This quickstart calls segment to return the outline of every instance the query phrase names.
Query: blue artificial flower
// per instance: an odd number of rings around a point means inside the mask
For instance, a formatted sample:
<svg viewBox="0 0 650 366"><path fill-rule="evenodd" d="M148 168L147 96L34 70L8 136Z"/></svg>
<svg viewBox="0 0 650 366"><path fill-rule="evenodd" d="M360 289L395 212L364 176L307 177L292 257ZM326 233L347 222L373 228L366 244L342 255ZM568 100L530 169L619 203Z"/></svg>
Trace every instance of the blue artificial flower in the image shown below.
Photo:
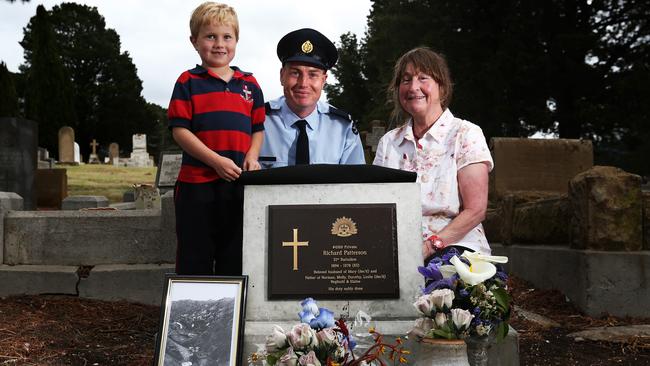
<svg viewBox="0 0 650 366"><path fill-rule="evenodd" d="M425 278L427 280L437 281L443 278L443 276L439 269L438 265L435 264L432 260L426 267L418 266L418 270Z"/></svg>
<svg viewBox="0 0 650 366"><path fill-rule="evenodd" d="M450 262L449 262L452 257L456 256L460 257L460 253L459 252L456 248L452 247L451 246L442 256L442 261L447 264L450 264Z"/></svg>
<svg viewBox="0 0 650 366"><path fill-rule="evenodd" d="M319 314L319 309L314 299L309 296L300 303L303 309L298 315L302 323L310 324L311 320L315 318Z"/></svg>
<svg viewBox="0 0 650 366"><path fill-rule="evenodd" d="M298 313L301 323L311 324L312 323L310 322L316 318L314 314L307 310L304 310L299 313Z"/></svg>
<svg viewBox="0 0 650 366"><path fill-rule="evenodd" d="M423 289L423 294L428 294L437 289L449 289L453 290L454 288L454 282L453 278L442 278L442 279L435 281L427 281L425 285L427 286Z"/></svg>
<svg viewBox="0 0 650 366"><path fill-rule="evenodd" d="M473 310L473 314L478 317L478 316L481 312L481 310L479 306L476 306Z"/></svg>
<svg viewBox="0 0 650 366"><path fill-rule="evenodd" d="M469 296L470 296L470 294L466 289L462 288L459 290L459 294L461 298L465 298Z"/></svg>
<svg viewBox="0 0 650 366"><path fill-rule="evenodd" d="M325 308L319 308L319 312L318 316L309 321L310 327L317 330L333 327L335 323L334 316L333 312Z"/></svg>

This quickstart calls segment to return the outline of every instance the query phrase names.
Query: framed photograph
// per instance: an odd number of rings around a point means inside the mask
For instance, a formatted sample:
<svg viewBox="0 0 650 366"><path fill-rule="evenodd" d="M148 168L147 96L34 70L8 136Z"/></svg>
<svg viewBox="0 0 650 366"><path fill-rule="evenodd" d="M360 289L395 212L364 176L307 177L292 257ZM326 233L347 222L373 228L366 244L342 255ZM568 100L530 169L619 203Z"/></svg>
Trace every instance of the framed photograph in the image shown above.
<svg viewBox="0 0 650 366"><path fill-rule="evenodd" d="M247 284L248 276L181 276L169 274L166 279L162 302L161 317L157 339L154 365L165 366L241 365Z"/></svg>

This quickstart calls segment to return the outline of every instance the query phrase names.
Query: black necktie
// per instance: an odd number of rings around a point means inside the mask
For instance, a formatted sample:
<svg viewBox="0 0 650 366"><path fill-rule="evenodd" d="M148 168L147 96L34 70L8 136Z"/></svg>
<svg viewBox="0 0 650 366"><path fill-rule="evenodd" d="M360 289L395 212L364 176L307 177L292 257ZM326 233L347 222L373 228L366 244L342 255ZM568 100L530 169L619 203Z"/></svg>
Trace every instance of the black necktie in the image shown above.
<svg viewBox="0 0 650 366"><path fill-rule="evenodd" d="M307 122L304 120L298 120L293 124L299 128L299 134L297 139L296 150L296 165L308 165L310 161L309 150L309 140L307 135L306 126Z"/></svg>

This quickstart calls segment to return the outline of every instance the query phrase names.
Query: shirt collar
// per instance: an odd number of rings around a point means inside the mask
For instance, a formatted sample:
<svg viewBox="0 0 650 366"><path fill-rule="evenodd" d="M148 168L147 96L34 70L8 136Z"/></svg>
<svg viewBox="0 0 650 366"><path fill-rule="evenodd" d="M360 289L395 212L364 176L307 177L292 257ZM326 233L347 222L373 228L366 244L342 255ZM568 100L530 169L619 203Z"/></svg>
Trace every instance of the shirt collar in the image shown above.
<svg viewBox="0 0 650 366"><path fill-rule="evenodd" d="M430 137L438 142L442 142L448 134L454 117L449 109L446 109L434 124L422 137L422 139L427 139ZM415 138L412 127L413 122L411 117L397 132L397 140L400 144L407 140L415 143Z"/></svg>
<svg viewBox="0 0 650 366"><path fill-rule="evenodd" d="M307 117L303 118L298 117L289 107L286 102L286 97L282 96L281 99L281 112L280 110L281 119L286 128L291 128L296 121L303 119L307 122L307 127L312 130L316 129L317 125L319 121L319 114L323 113L327 113L329 110L329 106L322 102L318 101L315 109Z"/></svg>
<svg viewBox="0 0 650 366"><path fill-rule="evenodd" d="M197 64L194 68L189 70L190 73L195 75L206 74L211 75L209 76L217 77L217 75L204 68L203 66ZM233 78L241 78L245 76L252 75L251 73L243 71L236 66L230 66L230 68L234 70Z"/></svg>

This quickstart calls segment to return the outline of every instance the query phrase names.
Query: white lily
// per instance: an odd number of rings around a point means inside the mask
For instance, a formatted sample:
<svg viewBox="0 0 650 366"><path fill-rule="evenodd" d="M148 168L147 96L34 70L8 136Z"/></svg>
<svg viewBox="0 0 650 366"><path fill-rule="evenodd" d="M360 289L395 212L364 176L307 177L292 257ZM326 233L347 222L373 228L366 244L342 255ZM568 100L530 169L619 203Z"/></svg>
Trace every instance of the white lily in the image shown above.
<svg viewBox="0 0 650 366"><path fill-rule="evenodd" d="M450 261L456 269L461 279L469 285L476 285L490 278L496 274L496 268L492 263L476 259L474 260L470 259L471 266L468 266L464 263L456 256L453 256Z"/></svg>
<svg viewBox="0 0 650 366"><path fill-rule="evenodd" d="M444 278L449 278L456 274L457 272L454 266L452 265L441 265L439 268L439 270Z"/></svg>
<svg viewBox="0 0 650 366"><path fill-rule="evenodd" d="M508 262L508 257L504 256L495 256L482 254L478 252L472 252L466 251L461 255L469 259L472 263L475 261L484 261L494 263L499 263L503 264Z"/></svg>

